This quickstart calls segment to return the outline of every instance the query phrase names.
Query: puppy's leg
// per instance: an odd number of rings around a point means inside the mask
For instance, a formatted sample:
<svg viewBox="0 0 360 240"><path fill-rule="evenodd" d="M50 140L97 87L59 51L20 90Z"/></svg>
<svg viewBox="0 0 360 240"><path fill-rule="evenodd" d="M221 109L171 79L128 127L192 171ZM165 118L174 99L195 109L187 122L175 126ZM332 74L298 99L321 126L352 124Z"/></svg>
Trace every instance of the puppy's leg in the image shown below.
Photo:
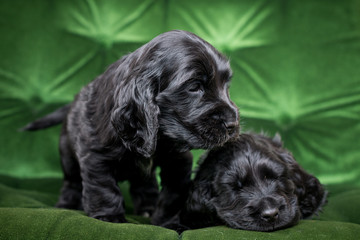
<svg viewBox="0 0 360 240"><path fill-rule="evenodd" d="M115 169L115 164L113 164L111 159L105 159L105 155L91 152L86 150L86 154L78 161L80 162L83 192L82 200L84 211L91 217L96 218L104 221L120 223L127 222L125 218L124 201L116 180L114 171Z"/></svg>
<svg viewBox="0 0 360 240"><path fill-rule="evenodd" d="M60 138L60 147L59 145L60 150L62 165L64 176L63 185L59 199L56 205L56 207L62 208L75 209L81 210L82 208L81 197L82 199L82 188L80 172L79 164L78 163L69 144L65 127L64 125Z"/></svg>
<svg viewBox="0 0 360 240"><path fill-rule="evenodd" d="M152 218L152 223L158 225L168 225L171 220L180 210L184 205L187 198L191 179L192 159L192 155L189 151L184 153L169 154L162 154L157 157L157 161L162 170L160 174L161 178L162 189L158 199L157 206Z"/></svg>
<svg viewBox="0 0 360 240"><path fill-rule="evenodd" d="M181 211L179 215L179 221L181 226L186 226L190 229L194 229L207 227L212 226L219 225L220 222L217 216L216 211L211 202L212 194L212 182L211 178L212 173L203 171L202 173L207 177L202 177L200 182L196 177L190 190L186 205ZM205 178L208 177L208 179Z"/></svg>
<svg viewBox="0 0 360 240"><path fill-rule="evenodd" d="M154 212L159 193L158 186L154 169L149 176L145 176L139 171L133 173L130 179L130 192L134 206L135 214L140 215L147 217L150 217Z"/></svg>

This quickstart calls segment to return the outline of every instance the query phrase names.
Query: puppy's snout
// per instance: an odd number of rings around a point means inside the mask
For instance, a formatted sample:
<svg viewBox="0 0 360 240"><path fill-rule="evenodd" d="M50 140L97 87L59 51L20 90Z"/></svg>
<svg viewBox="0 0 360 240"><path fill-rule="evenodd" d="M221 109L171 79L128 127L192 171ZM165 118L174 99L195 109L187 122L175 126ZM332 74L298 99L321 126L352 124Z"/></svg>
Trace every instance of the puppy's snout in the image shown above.
<svg viewBox="0 0 360 240"><path fill-rule="evenodd" d="M258 206L259 207L259 211L258 213L260 218L264 221L270 223L275 222L279 217L279 212L280 212L279 208L281 205L282 204L278 201L281 199L277 199L270 197L266 197L262 199L261 199Z"/></svg>
<svg viewBox="0 0 360 240"><path fill-rule="evenodd" d="M239 133L239 120L238 113L234 111L232 111L224 107L218 107L216 108L211 110L211 114L208 115L211 117L206 119L210 120L217 129L221 130L221 132L227 139L231 138L235 138Z"/></svg>
<svg viewBox="0 0 360 240"><path fill-rule="evenodd" d="M225 127L229 134L229 135L233 135L234 134L238 131L239 125L237 121L233 121L229 120L231 121L224 121L223 123Z"/></svg>
<svg viewBox="0 0 360 240"><path fill-rule="evenodd" d="M273 221L277 220L279 213L279 209L275 207L271 208L268 208L264 209L261 213L261 217L264 221L269 222L275 222Z"/></svg>

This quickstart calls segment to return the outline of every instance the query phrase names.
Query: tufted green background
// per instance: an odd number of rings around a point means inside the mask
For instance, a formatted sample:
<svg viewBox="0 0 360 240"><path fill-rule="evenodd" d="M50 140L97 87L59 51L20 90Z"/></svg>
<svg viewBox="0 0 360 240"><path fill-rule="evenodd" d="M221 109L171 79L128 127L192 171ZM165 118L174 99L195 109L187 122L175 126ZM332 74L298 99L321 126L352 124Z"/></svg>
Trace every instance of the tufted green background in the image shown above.
<svg viewBox="0 0 360 240"><path fill-rule="evenodd" d="M301 238L301 234L309 233L313 237L316 229L323 229L323 239L330 236L359 236L360 160L360 0L329 0L325 1L303 0L226 0L222 1L200 0L60 0L0 0L0 224L7 227L0 229L0 239L44 239L48 237L55 239L67 239L65 232L75 233L77 229L65 227L79 221L85 226L93 226L94 238L113 236L125 229L132 229L133 225L115 226L88 218L79 213L52 209L60 186L61 170L57 146L60 127L32 133L17 132L20 127L70 101L81 88L105 70L108 65L125 54L134 50L162 32L174 29L181 29L191 31L208 41L230 58L234 76L230 90L231 96L240 109L243 130L265 131L271 134L279 131L285 143L303 167L317 176L331 191L329 204L321 218L312 222L304 221L294 228L277 232L272 235L218 228L185 232L182 238L187 239L200 239L221 233L226 237L234 236L264 239ZM135 225L151 235L166 239L179 238L175 232L145 225ZM44 224L48 227L23 227L30 218ZM194 151L196 158L202 151Z"/></svg>

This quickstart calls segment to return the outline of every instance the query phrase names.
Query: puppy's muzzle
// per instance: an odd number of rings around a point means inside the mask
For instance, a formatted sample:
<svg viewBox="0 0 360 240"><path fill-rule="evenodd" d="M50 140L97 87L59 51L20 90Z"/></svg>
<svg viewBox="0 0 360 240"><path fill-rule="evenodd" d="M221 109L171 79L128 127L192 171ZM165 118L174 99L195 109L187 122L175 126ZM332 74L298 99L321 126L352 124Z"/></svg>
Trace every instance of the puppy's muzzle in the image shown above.
<svg viewBox="0 0 360 240"><path fill-rule="evenodd" d="M273 222L277 220L279 215L279 209L276 207L270 207L272 208L267 208L262 210L260 215L262 220L266 222Z"/></svg>
<svg viewBox="0 0 360 240"><path fill-rule="evenodd" d="M234 137L238 134L239 130L239 123L237 121L233 121L229 120L231 121L224 121L223 123L227 132L230 137Z"/></svg>
<svg viewBox="0 0 360 240"><path fill-rule="evenodd" d="M238 108L231 108L228 110L223 112L223 114L221 118L222 122L223 125L227 132L228 137L230 138L234 138L238 136L240 130L239 121L239 115L237 109Z"/></svg>
<svg viewBox="0 0 360 240"><path fill-rule="evenodd" d="M268 223L272 223L278 220L280 212L280 208L281 209L285 207L284 199L277 199L270 197L264 197L266 198L262 198L256 205L257 210L258 209L257 213L261 220Z"/></svg>

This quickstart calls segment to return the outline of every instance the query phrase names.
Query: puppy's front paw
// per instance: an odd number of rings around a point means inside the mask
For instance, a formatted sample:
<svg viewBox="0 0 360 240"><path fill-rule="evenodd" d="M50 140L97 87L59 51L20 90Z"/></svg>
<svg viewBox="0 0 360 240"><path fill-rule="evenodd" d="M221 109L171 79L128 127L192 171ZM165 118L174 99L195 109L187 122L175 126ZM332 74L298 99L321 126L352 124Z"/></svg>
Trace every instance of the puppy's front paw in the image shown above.
<svg viewBox="0 0 360 240"><path fill-rule="evenodd" d="M117 223L126 223L128 222L125 217L124 215L110 215L106 216L99 216L95 217L96 219L108 222Z"/></svg>

